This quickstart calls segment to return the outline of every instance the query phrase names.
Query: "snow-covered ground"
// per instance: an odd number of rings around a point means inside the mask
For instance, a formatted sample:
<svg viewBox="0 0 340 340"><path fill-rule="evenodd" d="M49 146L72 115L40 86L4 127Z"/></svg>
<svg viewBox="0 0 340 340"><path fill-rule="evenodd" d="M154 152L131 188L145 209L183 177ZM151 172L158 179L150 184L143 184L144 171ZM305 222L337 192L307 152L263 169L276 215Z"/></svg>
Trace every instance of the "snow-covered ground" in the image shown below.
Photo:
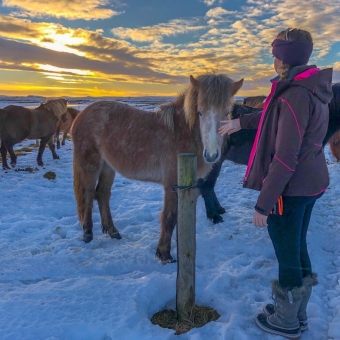
<svg viewBox="0 0 340 340"><path fill-rule="evenodd" d="M266 340L283 338L264 333L253 323L254 315L259 312L264 304L271 303L270 280L277 278L277 262L266 228L255 228L251 222L257 193L243 188L240 183L246 167L225 162L216 186L216 191L222 205L227 209L223 223L214 226L206 217L202 198L198 199L197 214L196 304L214 307L221 316L218 320L176 337L173 330L162 328L151 323L151 317L166 306L174 307L177 264L162 265L154 256L159 236L159 215L163 202L162 186L134 181L117 176L112 190L111 209L116 226L124 238L115 241L101 232L99 213L96 204L94 210L94 240L86 245L82 240L82 229L78 221L72 184L72 143L69 139L59 151L60 160L53 160L47 148L43 156L44 167L35 172L0 170L1 195L0 214L0 339L5 340L136 340L168 340L179 339L202 340ZM315 288L308 307L309 330L302 335L302 340L340 340L340 164L335 163L326 147L331 183L328 190L315 206L308 236L310 254L320 282ZM37 148L18 158L17 168L36 167ZM131 99L131 104L151 109L156 109L157 101L149 98L142 101ZM42 176L48 171L55 171L56 180L48 180ZM176 240L172 239L172 255L176 257ZM33 141L25 141L15 149L30 145ZM1 107L9 104L2 100ZM80 110L88 104L80 104Z"/></svg>

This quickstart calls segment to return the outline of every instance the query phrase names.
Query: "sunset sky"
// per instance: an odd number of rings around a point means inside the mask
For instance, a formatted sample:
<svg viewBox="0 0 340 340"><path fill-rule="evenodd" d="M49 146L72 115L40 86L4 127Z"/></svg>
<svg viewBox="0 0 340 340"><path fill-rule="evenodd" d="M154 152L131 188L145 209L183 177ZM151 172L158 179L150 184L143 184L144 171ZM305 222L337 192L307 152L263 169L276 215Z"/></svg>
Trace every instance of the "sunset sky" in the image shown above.
<svg viewBox="0 0 340 340"><path fill-rule="evenodd" d="M302 28L311 32L314 40L314 50L310 62L323 68L334 67L333 82L340 82L340 0L160 0L60 0L56 1L36 0L2 0L0 7L0 95L39 95L48 97L57 96L171 96L181 92L188 83L190 74L197 75L213 71L226 74L234 80L245 78L245 83L238 95L267 94L271 78L275 75L272 65L273 61L270 45L278 32L288 27Z"/></svg>

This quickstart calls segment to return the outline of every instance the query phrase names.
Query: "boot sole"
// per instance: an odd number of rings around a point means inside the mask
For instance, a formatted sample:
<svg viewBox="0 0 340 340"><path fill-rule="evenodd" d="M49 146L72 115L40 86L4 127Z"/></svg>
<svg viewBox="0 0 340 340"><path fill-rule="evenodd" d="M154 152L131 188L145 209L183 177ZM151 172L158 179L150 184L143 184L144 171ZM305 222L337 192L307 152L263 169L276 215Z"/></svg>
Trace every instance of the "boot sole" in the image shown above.
<svg viewBox="0 0 340 340"><path fill-rule="evenodd" d="M269 328L260 321L261 315L266 316L266 320L267 318L267 315L263 314L258 314L255 318L255 322L259 328L269 333L282 336L288 339L300 339L301 337L301 332L299 329L297 333L288 334L285 332L280 330L277 326L273 325L272 325L266 321L265 321L268 325L277 328L275 329ZM294 332L294 330L290 330L293 332Z"/></svg>

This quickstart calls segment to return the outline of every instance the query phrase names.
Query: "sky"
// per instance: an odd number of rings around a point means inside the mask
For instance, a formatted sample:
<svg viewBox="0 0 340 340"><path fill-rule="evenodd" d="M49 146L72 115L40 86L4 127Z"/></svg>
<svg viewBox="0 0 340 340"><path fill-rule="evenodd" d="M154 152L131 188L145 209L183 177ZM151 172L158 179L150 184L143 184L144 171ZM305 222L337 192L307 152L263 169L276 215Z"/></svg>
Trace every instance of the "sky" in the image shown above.
<svg viewBox="0 0 340 340"><path fill-rule="evenodd" d="M242 96L268 94L271 80L275 75L270 44L279 32L288 27L308 30L313 35L314 49L310 62L322 68L334 67L333 82L340 82L340 26L338 22L340 13L340 0L334 0L184 0L62 0L56 1L34 0L2 0L0 4L0 95L39 95L47 97L60 96L173 96L183 91L189 81L189 77L211 72L223 73L236 81L243 77L246 81L238 94Z"/></svg>

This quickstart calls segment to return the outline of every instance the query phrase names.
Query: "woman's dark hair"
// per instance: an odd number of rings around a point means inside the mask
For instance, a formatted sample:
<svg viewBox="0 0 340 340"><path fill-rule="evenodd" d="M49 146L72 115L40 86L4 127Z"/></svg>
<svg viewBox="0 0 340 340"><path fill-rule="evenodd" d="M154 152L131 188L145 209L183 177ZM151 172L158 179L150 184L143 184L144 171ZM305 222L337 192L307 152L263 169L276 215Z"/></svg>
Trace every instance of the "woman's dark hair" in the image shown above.
<svg viewBox="0 0 340 340"><path fill-rule="evenodd" d="M282 31L277 35L277 39L292 41L308 42L313 43L313 40L311 34L307 31L295 28L294 29L290 28L285 29L287 30ZM280 73L280 79L282 80L287 79L291 65L285 64L283 64L279 71Z"/></svg>

